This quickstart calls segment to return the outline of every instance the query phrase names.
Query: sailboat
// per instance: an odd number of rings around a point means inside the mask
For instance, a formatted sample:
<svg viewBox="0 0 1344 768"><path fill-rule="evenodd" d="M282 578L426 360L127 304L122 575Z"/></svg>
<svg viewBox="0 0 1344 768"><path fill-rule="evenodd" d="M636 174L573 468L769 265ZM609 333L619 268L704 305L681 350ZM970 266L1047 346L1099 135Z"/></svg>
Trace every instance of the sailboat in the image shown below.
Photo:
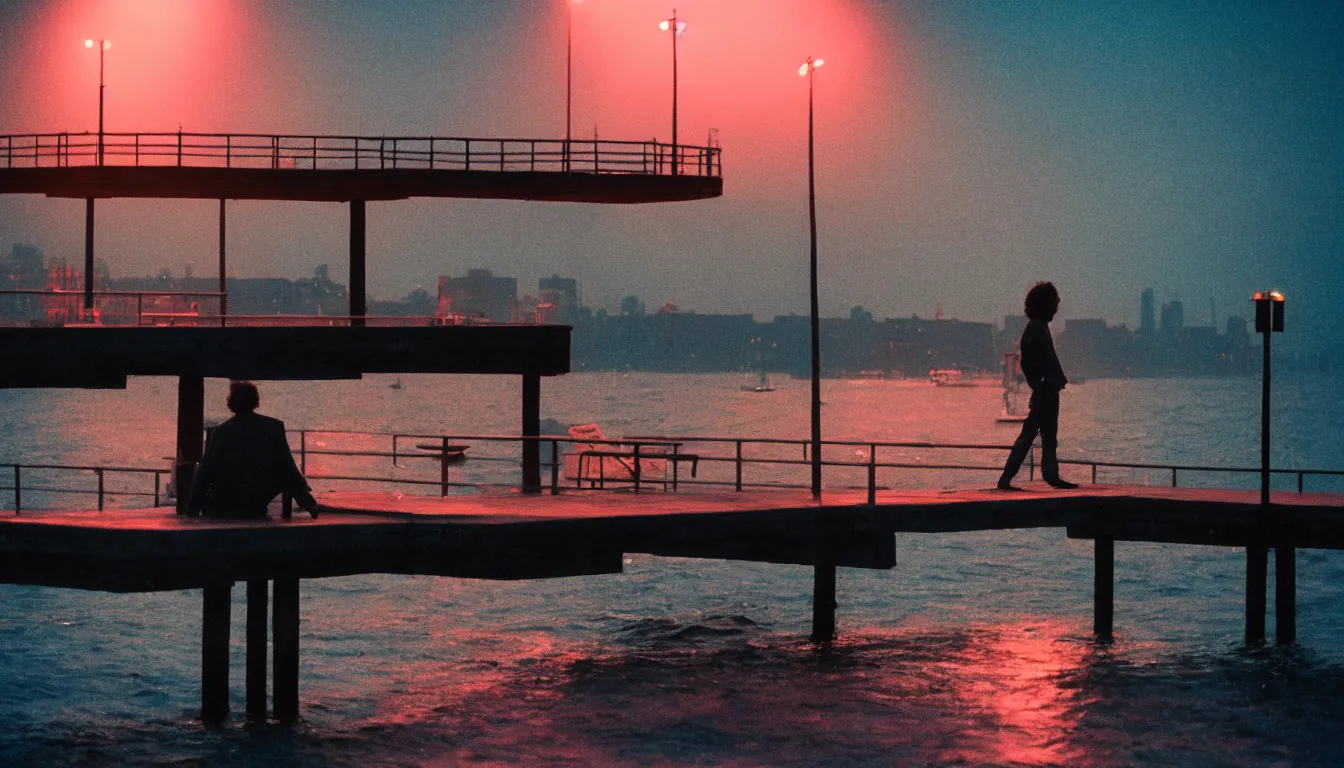
<svg viewBox="0 0 1344 768"><path fill-rule="evenodd" d="M1016 352L1004 353L1002 369L1003 403L1003 410L1000 416L995 419L997 423L1020 423L1026 420L1027 415L1023 406L1022 380L1020 374L1020 353Z"/></svg>

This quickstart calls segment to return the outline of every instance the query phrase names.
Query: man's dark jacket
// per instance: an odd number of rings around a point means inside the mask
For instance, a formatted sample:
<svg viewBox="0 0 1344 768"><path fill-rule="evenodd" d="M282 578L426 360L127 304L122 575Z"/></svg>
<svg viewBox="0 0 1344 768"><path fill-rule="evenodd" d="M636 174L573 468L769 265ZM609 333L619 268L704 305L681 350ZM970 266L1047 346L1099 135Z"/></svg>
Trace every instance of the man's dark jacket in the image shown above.
<svg viewBox="0 0 1344 768"><path fill-rule="evenodd" d="M1020 364L1024 376L1028 384L1033 391L1057 392L1065 387L1068 381L1056 354L1047 320L1033 319L1027 323L1020 340L1021 359Z"/></svg>
<svg viewBox="0 0 1344 768"><path fill-rule="evenodd" d="M268 503L284 490L299 498L307 494L308 487L294 460L285 435L284 422L249 411L236 415L214 428L194 480L189 506L192 511L201 510L210 515L224 517L265 518Z"/></svg>

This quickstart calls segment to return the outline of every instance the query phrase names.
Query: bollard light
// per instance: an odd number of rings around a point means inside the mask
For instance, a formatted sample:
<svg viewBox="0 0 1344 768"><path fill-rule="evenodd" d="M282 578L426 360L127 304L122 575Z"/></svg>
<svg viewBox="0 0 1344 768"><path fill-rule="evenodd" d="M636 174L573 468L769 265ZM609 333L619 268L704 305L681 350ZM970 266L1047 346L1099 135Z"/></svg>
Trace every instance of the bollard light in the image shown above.
<svg viewBox="0 0 1344 768"><path fill-rule="evenodd" d="M1255 328L1256 333L1273 332L1284 332L1284 313L1285 297L1280 291L1262 291L1254 294L1250 299L1256 303Z"/></svg>

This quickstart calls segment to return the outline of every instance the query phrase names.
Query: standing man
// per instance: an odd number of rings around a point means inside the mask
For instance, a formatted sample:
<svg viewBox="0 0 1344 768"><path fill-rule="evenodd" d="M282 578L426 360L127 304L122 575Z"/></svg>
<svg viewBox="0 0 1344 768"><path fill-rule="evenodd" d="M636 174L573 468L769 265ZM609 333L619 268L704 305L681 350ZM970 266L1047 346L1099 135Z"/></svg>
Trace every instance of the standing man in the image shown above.
<svg viewBox="0 0 1344 768"><path fill-rule="evenodd" d="M282 421L255 413L260 401L257 388L251 381L232 381L226 403L234 415L214 429L196 473L188 507L189 513L226 518L267 519L267 506L279 493L286 492L316 519L319 507L293 458Z"/></svg>
<svg viewBox="0 0 1344 768"><path fill-rule="evenodd" d="M1020 339L1021 369L1032 392L1029 413L1013 446L997 485L999 490L1020 490L1011 484L1039 432L1042 445L1041 476L1052 487L1063 489L1078 488L1077 484L1060 479L1056 451L1060 401L1059 393L1068 383L1055 352L1049 326L1060 305L1060 295L1052 283L1043 281L1035 284L1027 293L1024 304L1028 322Z"/></svg>

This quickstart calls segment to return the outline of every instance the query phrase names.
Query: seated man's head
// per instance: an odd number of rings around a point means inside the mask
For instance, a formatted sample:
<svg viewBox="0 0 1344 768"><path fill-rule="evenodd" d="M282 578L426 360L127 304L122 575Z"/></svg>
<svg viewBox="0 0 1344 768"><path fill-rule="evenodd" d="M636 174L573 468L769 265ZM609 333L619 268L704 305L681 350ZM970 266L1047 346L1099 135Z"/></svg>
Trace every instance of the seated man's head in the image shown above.
<svg viewBox="0 0 1344 768"><path fill-rule="evenodd" d="M1048 322L1052 320L1057 313L1060 303L1060 296L1052 282L1042 281L1035 284L1027 293L1024 304L1025 314L1029 319L1040 319Z"/></svg>
<svg viewBox="0 0 1344 768"><path fill-rule="evenodd" d="M250 381L231 381L226 403L230 411L236 414L253 413L259 405L259 393L255 384Z"/></svg>

